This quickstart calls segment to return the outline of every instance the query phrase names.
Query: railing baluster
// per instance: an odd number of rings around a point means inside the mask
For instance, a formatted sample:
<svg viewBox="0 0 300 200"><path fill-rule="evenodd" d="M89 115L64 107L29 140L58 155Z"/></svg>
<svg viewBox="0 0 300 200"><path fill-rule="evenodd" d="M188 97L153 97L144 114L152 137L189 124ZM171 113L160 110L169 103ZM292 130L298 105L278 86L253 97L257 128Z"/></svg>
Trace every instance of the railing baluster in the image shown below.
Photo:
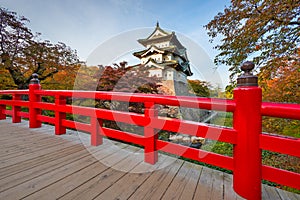
<svg viewBox="0 0 300 200"><path fill-rule="evenodd" d="M5 120L6 118L5 109L6 111L6 105L0 105L0 120Z"/></svg>
<svg viewBox="0 0 300 200"><path fill-rule="evenodd" d="M144 136L146 139L145 147L144 152L145 156L144 158L146 163L155 164L158 160L158 153L156 145L156 142L158 138L158 135L157 130L151 127L151 118L154 118L158 116L158 113L154 103L152 102L146 102L144 103L145 109L144 113L145 117L150 118L150 124L144 127Z"/></svg>
<svg viewBox="0 0 300 200"><path fill-rule="evenodd" d="M55 134L58 135L65 134L66 132L66 126L65 128L62 124L62 120L66 119L66 114L65 112L61 112L57 110L55 112ZM66 105L66 97L60 95L56 95L55 98L55 106L57 107L62 105Z"/></svg>
<svg viewBox="0 0 300 200"><path fill-rule="evenodd" d="M20 116L17 114L21 111L21 107L19 106L13 105L12 108L12 122L15 123L20 123L21 121L21 116ZM19 94L13 94L13 101L17 100L21 100L21 95Z"/></svg>
<svg viewBox="0 0 300 200"><path fill-rule="evenodd" d="M95 116L91 116L90 122L91 124L91 132L90 130L91 138L91 145L93 146L97 146L102 144L103 142L103 132L102 128L103 124L103 120L101 119L99 119Z"/></svg>

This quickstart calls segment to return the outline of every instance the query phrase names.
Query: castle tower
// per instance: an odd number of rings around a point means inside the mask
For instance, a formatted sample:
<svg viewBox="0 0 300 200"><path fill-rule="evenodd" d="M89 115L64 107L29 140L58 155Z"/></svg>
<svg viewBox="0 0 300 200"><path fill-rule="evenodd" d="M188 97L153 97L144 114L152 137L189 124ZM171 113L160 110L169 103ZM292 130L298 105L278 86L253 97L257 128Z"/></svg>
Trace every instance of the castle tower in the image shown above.
<svg viewBox="0 0 300 200"><path fill-rule="evenodd" d="M192 74L187 56L186 49L179 41L176 36L175 32L169 33L160 28L158 21L155 30L148 37L144 39L139 39L138 42L143 45L146 49L138 52L133 53L133 55L139 58L141 62L140 64L149 67L149 76L156 76L162 78L162 85L166 87L172 91L174 91L170 93L173 95L184 95L187 91L187 76L191 76Z"/></svg>

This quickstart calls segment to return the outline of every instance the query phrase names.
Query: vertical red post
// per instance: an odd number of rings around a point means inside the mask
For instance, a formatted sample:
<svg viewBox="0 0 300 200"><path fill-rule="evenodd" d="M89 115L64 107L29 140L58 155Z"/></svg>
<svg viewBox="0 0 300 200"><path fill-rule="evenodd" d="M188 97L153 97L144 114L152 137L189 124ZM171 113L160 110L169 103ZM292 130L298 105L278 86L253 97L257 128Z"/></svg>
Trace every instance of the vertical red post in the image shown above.
<svg viewBox="0 0 300 200"><path fill-rule="evenodd" d="M66 126L65 128L62 124L62 120L66 119L66 114L65 112L61 112L57 110L55 110L55 134L58 135L65 134L66 132ZM66 97L58 95L56 95L55 98L55 103L56 109L58 106L65 105L66 105Z"/></svg>
<svg viewBox="0 0 300 200"><path fill-rule="evenodd" d="M35 94L35 90L40 90L41 88L41 86L38 79L38 75L37 74L33 74L32 77L33 77L30 82L29 87L29 127L32 128L37 128L41 127L41 120L40 122L37 118L37 116L41 114L41 110L37 108L34 107L34 103L36 102L40 102L41 100L41 96Z"/></svg>
<svg viewBox="0 0 300 200"><path fill-rule="evenodd" d="M144 158L145 162L152 164L155 164L158 160L158 153L156 145L156 142L158 138L157 130L151 127L151 119L157 117L158 115L157 109L155 108L155 104L152 102L146 102L144 103L145 109L144 114L146 118L150 118L150 123L149 125L144 127L144 136L146 139L145 147L144 152Z"/></svg>
<svg viewBox="0 0 300 200"><path fill-rule="evenodd" d="M92 116L90 120L91 126L91 132L90 130L91 138L91 145L93 146L97 146L103 144L103 132L102 128L103 124L103 120L102 119L98 119L96 116Z"/></svg>
<svg viewBox="0 0 300 200"><path fill-rule="evenodd" d="M262 131L261 126L261 113L262 91L257 85L257 77L252 75L250 72L254 67L253 62L245 62L242 67L242 70L245 71L244 75L238 78L238 86L234 91L234 99L236 103L236 108L234 112L234 121L233 126L237 133L237 143L234 147L234 161L233 184L234 190L241 196L249 200L257 200L261 199L261 177L262 179L261 170L261 151L259 143L259 137Z"/></svg>
<svg viewBox="0 0 300 200"><path fill-rule="evenodd" d="M6 105L0 105L0 120L2 120L6 119L6 113L5 115Z"/></svg>
<svg viewBox="0 0 300 200"><path fill-rule="evenodd" d="M12 108L12 122L15 123L20 123L21 121L21 117L18 115L21 110L21 107L19 106L13 105ZM13 101L17 100L21 100L21 95L19 94L13 94Z"/></svg>

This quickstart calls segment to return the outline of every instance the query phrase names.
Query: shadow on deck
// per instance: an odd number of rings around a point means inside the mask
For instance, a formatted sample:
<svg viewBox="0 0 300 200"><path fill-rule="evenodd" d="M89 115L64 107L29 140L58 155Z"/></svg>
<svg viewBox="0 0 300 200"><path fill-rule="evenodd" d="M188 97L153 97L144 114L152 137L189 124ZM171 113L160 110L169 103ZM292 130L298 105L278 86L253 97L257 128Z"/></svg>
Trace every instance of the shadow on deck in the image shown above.
<svg viewBox="0 0 300 200"><path fill-rule="evenodd" d="M186 200L191 199L215 200L224 199L232 200L241 199L232 189L232 175L163 155L159 153L159 162L153 166L143 162L144 158L143 150L135 147L105 139L103 145L95 147L89 145L90 140L88 134L70 130L65 135L55 136L53 126L45 125L37 129L29 129L27 120L17 124L11 124L11 119L0 121L0 153L1 157L0 164L0 199L101 199L182 199ZM299 195L264 185L262 199L290 199L294 200L300 199Z"/></svg>

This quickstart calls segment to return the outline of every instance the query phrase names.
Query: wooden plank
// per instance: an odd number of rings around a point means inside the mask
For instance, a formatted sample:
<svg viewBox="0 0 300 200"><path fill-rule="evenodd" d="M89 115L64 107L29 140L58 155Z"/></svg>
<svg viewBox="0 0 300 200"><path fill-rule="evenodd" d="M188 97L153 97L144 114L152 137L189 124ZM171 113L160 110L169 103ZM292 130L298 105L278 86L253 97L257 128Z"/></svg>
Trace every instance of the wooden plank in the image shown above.
<svg viewBox="0 0 300 200"><path fill-rule="evenodd" d="M43 174L23 183L22 183L0 193L0 199L16 199L23 198L45 187L65 178L66 177L91 165L98 161L94 156L94 155L98 154L98 158L102 156L102 158L109 156L112 152L106 152L109 154L103 154L104 151L95 152L95 154L93 155L86 153L86 156L82 158L78 159L71 163L65 165L56 169Z"/></svg>
<svg viewBox="0 0 300 200"><path fill-rule="evenodd" d="M70 199L74 200L89 199L93 199L115 183L129 171L130 171L138 164L134 158L135 157L128 156L123 160L119 162L114 166L103 172L94 177L85 183L66 194L59 199L63 200L67 200ZM140 150L136 153L140 153L144 150ZM117 170L115 169L120 169L121 167L123 170Z"/></svg>
<svg viewBox="0 0 300 200"><path fill-rule="evenodd" d="M184 162L184 163L172 181L163 197L162 198L163 200L174 199L192 199L195 191L198 180L200 176L201 172L201 168L199 168L198 172L193 166L192 164L188 162ZM191 186L191 188L189 189L184 187ZM186 191L188 192L193 191L190 193L184 193ZM193 182L194 184L190 183Z"/></svg>
<svg viewBox="0 0 300 200"><path fill-rule="evenodd" d="M4 162L5 160L14 159L12 158L23 156L34 153L41 150L61 145L66 144L66 141L62 141L53 139L48 139L39 141L31 140L33 145L29 146L30 145L26 146L22 145L18 146L18 151L16 150L12 152L8 152L5 154L1 154L1 161ZM68 144L73 145L73 144L68 142Z"/></svg>
<svg viewBox="0 0 300 200"><path fill-rule="evenodd" d="M121 152L117 151L102 160L91 165L77 172L70 175L70 176L66 177L55 183L31 195L24 199L56 199L68 192L81 185L109 168L107 165L103 164L104 162L109 161L109 164L113 165L125 159L130 154L123 153L119 153ZM125 148L121 150L122 151L126 150L127 148L128 150L132 147L125 147Z"/></svg>
<svg viewBox="0 0 300 200"><path fill-rule="evenodd" d="M274 188L275 187L266 186L268 185L263 185L263 187L265 188L265 192L268 194L268 199L281 199L281 198L278 193Z"/></svg>
<svg viewBox="0 0 300 200"><path fill-rule="evenodd" d="M58 158L55 160L48 162L35 165L33 167L23 171L20 171L9 176L7 176L1 179L0 184L0 192L2 192L20 184L30 180L48 173L52 171L76 161L87 156L88 155L86 150L84 149L79 150L81 151L75 151L64 157Z"/></svg>
<svg viewBox="0 0 300 200"><path fill-rule="evenodd" d="M0 148L0 152L8 148L19 146L31 146L32 144L32 139L34 139L37 143L37 141L41 141L45 140L54 139L61 141L63 141L66 139L58 136L56 136L43 134L35 133L30 133L29 131L29 133L25 135L21 135L17 134L18 135L13 135L13 133L10 133L10 138L7 138L7 140L4 140L0 141L1 145L2 144ZM68 140L71 141L78 141L79 139L80 138L73 137L69 137Z"/></svg>
<svg viewBox="0 0 300 200"><path fill-rule="evenodd" d="M269 199L269 196L267 192L265 187L262 187L262 199Z"/></svg>
<svg viewBox="0 0 300 200"><path fill-rule="evenodd" d="M63 157L59 157L56 159L49 162L37 164L27 170L19 172L5 178L1 179L0 186L0 191L3 191L14 186L27 181L43 175L66 165L81 159L89 155L90 156L96 155L99 154L103 157L108 156L114 152L110 150L112 149L106 148L107 149L101 151L101 149L95 149L95 150L92 155L84 148L83 148L78 151L71 152L69 155ZM127 145L124 145L120 147L124 147Z"/></svg>
<svg viewBox="0 0 300 200"><path fill-rule="evenodd" d="M187 181L183 191L179 199L183 200L188 199L193 199L197 185L197 184L199 181L199 180L203 167L199 165L192 164L191 168L188 174L187 175L188 181Z"/></svg>
<svg viewBox="0 0 300 200"><path fill-rule="evenodd" d="M62 158L69 155L73 153L75 153L81 150L85 150L83 146L78 144L73 144L75 145L62 149L60 149L60 151L49 153L51 154L46 154L42 156L35 158L36 159L27 160L5 168L1 168L0 171L0 179L10 176L14 174L19 173L26 170L30 169L36 166L36 165L40 165L45 163L50 162L59 158Z"/></svg>
<svg viewBox="0 0 300 200"><path fill-rule="evenodd" d="M38 134L34 132L29 132L29 130L24 130L24 129L22 130L16 130L18 131L10 130L1 130L1 138L0 142L7 145L7 146L9 145L13 146L10 144L16 142L14 143L20 142L20 140L29 138L40 135L40 136L44 137L49 135L42 134ZM8 133L4 134L2 133L2 131L6 131Z"/></svg>
<svg viewBox="0 0 300 200"><path fill-rule="evenodd" d="M1 160L0 164L0 168L2 168L10 166L15 164L21 162L32 159L45 155L58 150L57 148L63 148L68 147L73 145L72 143L66 142L64 143L60 143L62 144L52 146L46 149L40 149L39 151L35 151L31 153L27 154L25 155L27 156L22 155L18 156L5 160Z"/></svg>
<svg viewBox="0 0 300 200"><path fill-rule="evenodd" d="M275 190L279 193L278 194L282 200L300 200L300 195L295 193L290 192L276 188L273 189Z"/></svg>
<svg viewBox="0 0 300 200"><path fill-rule="evenodd" d="M159 168L159 165L152 165L143 162L138 165L129 173L128 173L111 186L98 196L94 199L128 199L147 178L152 174L151 172L155 171L155 169Z"/></svg>
<svg viewBox="0 0 300 200"><path fill-rule="evenodd" d="M231 174L224 173L224 200L241 200L245 199L241 197L237 194L235 192L233 188L233 182L232 178L233 178Z"/></svg>
<svg viewBox="0 0 300 200"><path fill-rule="evenodd" d="M18 146L12 149L7 148L6 152L0 154L2 162L3 161L9 159L26 154L31 153L34 151L42 150L42 149L56 146L60 146L62 144L66 142L58 142L54 140L47 140L47 142L42 142L38 145L42 145L41 147L34 149L32 148L34 147L22 147ZM75 145L77 144L71 143L71 145Z"/></svg>
<svg viewBox="0 0 300 200"><path fill-rule="evenodd" d="M195 200L199 199L203 199L207 200L211 199L212 187L212 177L213 169L207 168L208 167L203 167L199 181L197 185L196 191L194 197Z"/></svg>
<svg viewBox="0 0 300 200"><path fill-rule="evenodd" d="M220 171L216 170L214 170L212 174L212 188L211 197L209 198L214 199L223 199L223 187L224 183L223 178L224 177L223 175L224 173Z"/></svg>
<svg viewBox="0 0 300 200"><path fill-rule="evenodd" d="M129 199L133 200L138 199L161 199L162 196L165 192L176 174L181 167L184 161L177 159L170 165L166 167L154 172L141 186L137 189Z"/></svg>

